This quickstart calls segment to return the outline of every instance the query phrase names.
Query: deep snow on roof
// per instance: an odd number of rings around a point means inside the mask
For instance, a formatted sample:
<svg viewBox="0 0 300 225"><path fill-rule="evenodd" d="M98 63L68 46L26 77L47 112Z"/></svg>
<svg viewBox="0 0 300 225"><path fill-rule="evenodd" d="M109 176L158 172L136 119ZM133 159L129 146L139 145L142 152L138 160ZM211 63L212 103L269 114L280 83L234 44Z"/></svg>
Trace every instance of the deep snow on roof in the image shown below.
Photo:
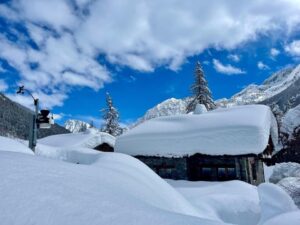
<svg viewBox="0 0 300 225"><path fill-rule="evenodd" d="M89 129L84 132L77 133L63 134L49 136L38 140L38 143L51 146L54 147L71 147L75 146L79 147L92 148L92 149L103 143L106 143L113 147L115 143L115 137L107 133L101 132L95 129L90 128L92 129Z"/></svg>
<svg viewBox="0 0 300 225"><path fill-rule="evenodd" d="M230 155L255 154L262 153L268 144L270 134L275 145L277 142L277 126L276 121L269 107L262 105L247 105L245 106L239 106L223 109L219 109L198 115L184 115L160 117L145 122L136 127L116 139L115 151L135 155L163 156L176 157L198 153L213 155Z"/></svg>

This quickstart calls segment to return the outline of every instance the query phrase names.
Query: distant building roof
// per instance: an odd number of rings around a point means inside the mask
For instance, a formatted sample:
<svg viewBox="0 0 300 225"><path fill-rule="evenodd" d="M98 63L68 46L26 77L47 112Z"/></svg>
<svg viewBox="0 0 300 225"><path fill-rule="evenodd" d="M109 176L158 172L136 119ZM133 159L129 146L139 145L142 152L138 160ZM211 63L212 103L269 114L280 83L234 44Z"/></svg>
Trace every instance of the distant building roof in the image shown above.
<svg viewBox="0 0 300 225"><path fill-rule="evenodd" d="M211 155L231 155L258 154L262 153L268 144L270 134L274 144L277 144L277 125L273 114L268 106L260 105L247 105L245 106L237 106L230 108L213 110L207 113L160 117L145 122L136 127L117 138L115 147L115 151L133 155L163 156L170 157L177 157L199 153Z"/></svg>
<svg viewBox="0 0 300 225"><path fill-rule="evenodd" d="M115 137L109 134L103 132L99 132L98 130L91 128L84 132L66 134L54 135L41 139L38 140L39 143L48 145L54 147L72 147L74 146L79 147L94 148L101 144L106 143L113 147L114 147L115 141Z"/></svg>

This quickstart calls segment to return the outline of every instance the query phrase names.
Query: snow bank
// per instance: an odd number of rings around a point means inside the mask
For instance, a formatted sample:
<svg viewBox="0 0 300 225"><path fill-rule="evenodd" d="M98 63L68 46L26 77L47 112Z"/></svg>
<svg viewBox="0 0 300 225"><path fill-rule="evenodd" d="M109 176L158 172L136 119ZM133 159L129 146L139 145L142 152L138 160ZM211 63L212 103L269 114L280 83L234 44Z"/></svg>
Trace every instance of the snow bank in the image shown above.
<svg viewBox="0 0 300 225"><path fill-rule="evenodd" d="M298 106L287 111L287 113L283 116L282 121L281 131L285 133L289 134L289 138L290 140L293 136L294 129L300 126L300 103Z"/></svg>
<svg viewBox="0 0 300 225"><path fill-rule="evenodd" d="M5 137L0 136L0 151L7 151L23 153L29 154L33 155L34 154L32 150L30 149L24 144L16 139L12 139Z"/></svg>
<svg viewBox="0 0 300 225"><path fill-rule="evenodd" d="M264 224L267 221L281 214L287 213L290 212L295 211L299 212L293 201L289 195L282 189L281 188L274 184L269 183L265 183L258 186L258 192L260 200L261 210L261 217L259 222L258 225ZM285 221L289 223L289 220ZM267 222L270 224L272 223Z"/></svg>
<svg viewBox="0 0 300 225"><path fill-rule="evenodd" d="M74 134L73 133L69 134L62 134L49 136L38 140L38 143L54 147L77 147L92 148L92 149L99 145L103 143L106 143L113 147L115 144L115 137L112 136L106 133L97 131L97 130L91 128L84 132L82 132Z"/></svg>
<svg viewBox="0 0 300 225"><path fill-rule="evenodd" d="M262 225L299 225L300 223L300 212L296 211L292 211L294 212L290 212L278 215L267 221Z"/></svg>
<svg viewBox="0 0 300 225"><path fill-rule="evenodd" d="M258 194L255 186L239 181L217 182L202 182L180 181L166 180L189 200L193 205L199 209L199 211L207 215L212 218L220 220L229 223L243 225L252 225L258 223L260 216L260 210Z"/></svg>
<svg viewBox="0 0 300 225"><path fill-rule="evenodd" d="M257 154L261 153L267 146L270 133L274 143L277 143L277 126L273 115L268 107L263 105L248 105L246 106L238 106L226 109L219 109L198 115L181 115L156 118L143 123L117 138L115 147L115 151L132 155L175 156L192 155L196 153L200 153L214 155L228 155L247 154L252 153Z"/></svg>
<svg viewBox="0 0 300 225"><path fill-rule="evenodd" d="M276 164L274 167L273 172L269 180L272 183L277 183L282 179L288 177L299 177L300 179L300 164L291 162L287 162L289 163L284 163Z"/></svg>
<svg viewBox="0 0 300 225"><path fill-rule="evenodd" d="M283 188L290 196L294 201L295 203L298 207L300 210L300 177L285 177L287 178L284 178L277 183L277 185ZM300 174L298 175L300 176Z"/></svg>
<svg viewBox="0 0 300 225"><path fill-rule="evenodd" d="M90 165L79 165L23 154L7 152L0 152L0 213L1 224L15 224L19 225L26 224L69 225L95 224L126 225L155 225L159 224L170 225L194 224L213 225L221 225L225 223L211 219L207 219L177 192L142 163L129 156L113 153L98 153L98 159Z"/></svg>

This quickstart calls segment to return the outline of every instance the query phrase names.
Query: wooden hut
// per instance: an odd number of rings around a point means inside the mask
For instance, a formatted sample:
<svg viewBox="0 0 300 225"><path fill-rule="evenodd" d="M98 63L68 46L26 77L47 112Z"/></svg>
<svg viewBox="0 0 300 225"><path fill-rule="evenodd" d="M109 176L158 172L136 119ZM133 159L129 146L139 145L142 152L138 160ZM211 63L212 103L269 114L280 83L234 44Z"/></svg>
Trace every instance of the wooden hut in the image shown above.
<svg viewBox="0 0 300 225"><path fill-rule="evenodd" d="M185 115L162 117L150 120L136 127L125 134L117 138L115 148L117 152L121 152L129 154L141 160L163 178L188 180L195 181L201 180L210 181L241 180L256 185L264 181L263 161L270 158L274 151L274 145L277 144L277 128L276 121L269 107L262 105L248 105L246 106L240 106L224 109L220 109L197 115Z"/></svg>

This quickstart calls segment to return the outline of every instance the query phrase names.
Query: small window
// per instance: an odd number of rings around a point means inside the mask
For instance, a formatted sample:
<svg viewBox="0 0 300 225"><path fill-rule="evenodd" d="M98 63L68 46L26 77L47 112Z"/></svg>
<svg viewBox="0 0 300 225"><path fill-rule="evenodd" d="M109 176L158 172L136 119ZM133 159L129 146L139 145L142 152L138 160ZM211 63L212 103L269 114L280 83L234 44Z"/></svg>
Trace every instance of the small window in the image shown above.
<svg viewBox="0 0 300 225"><path fill-rule="evenodd" d="M210 178L211 176L211 168L207 167L203 167L202 170L202 177L205 178Z"/></svg>
<svg viewBox="0 0 300 225"><path fill-rule="evenodd" d="M235 168L227 168L227 173L228 179L236 179L236 172Z"/></svg>
<svg viewBox="0 0 300 225"><path fill-rule="evenodd" d="M218 179L220 180L224 180L226 177L226 172L225 168L218 168Z"/></svg>

